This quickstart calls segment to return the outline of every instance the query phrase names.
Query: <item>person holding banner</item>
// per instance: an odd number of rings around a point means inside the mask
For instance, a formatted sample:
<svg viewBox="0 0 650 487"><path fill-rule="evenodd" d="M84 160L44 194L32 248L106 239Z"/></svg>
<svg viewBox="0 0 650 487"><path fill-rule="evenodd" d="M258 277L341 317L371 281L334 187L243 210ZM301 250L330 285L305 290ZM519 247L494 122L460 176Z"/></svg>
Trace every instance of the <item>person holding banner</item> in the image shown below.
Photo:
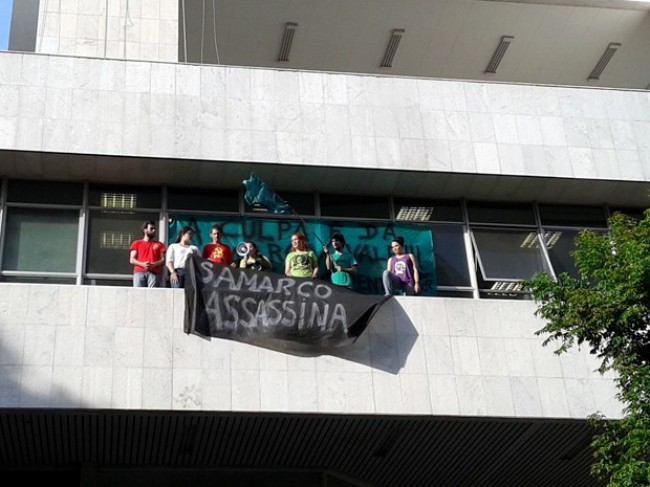
<svg viewBox="0 0 650 487"><path fill-rule="evenodd" d="M404 254L404 237L398 236L391 241L391 249L395 255L391 256L388 260L387 265L387 269L383 272L382 279L385 292L385 295L392 295L396 291L401 291L407 295L415 295L420 294L419 272L415 257L412 253Z"/></svg>
<svg viewBox="0 0 650 487"><path fill-rule="evenodd" d="M257 245L251 241L245 242L247 248L247 252L245 256L243 256L238 266L242 268L260 271L268 271L272 269L272 265L269 259L258 251Z"/></svg>
<svg viewBox="0 0 650 487"><path fill-rule="evenodd" d="M353 286L353 278L357 271L357 263L355 257L345 249L345 237L340 233L334 233L330 240L334 251L330 253L327 246L323 246L323 251L326 255L326 267L331 273L331 281L333 284L351 289Z"/></svg>
<svg viewBox="0 0 650 487"><path fill-rule="evenodd" d="M218 224L214 224L211 228L210 237L212 238L212 242L204 246L202 257L217 264L236 267L233 261L233 256L232 251L229 246L221 242L221 237L223 234L223 228Z"/></svg>
<svg viewBox="0 0 650 487"><path fill-rule="evenodd" d="M292 249L287 256L285 260L285 275L289 277L316 278L318 274L318 262L315 253L307 247L307 242L305 234L301 232L296 232L291 237L291 241Z"/></svg>

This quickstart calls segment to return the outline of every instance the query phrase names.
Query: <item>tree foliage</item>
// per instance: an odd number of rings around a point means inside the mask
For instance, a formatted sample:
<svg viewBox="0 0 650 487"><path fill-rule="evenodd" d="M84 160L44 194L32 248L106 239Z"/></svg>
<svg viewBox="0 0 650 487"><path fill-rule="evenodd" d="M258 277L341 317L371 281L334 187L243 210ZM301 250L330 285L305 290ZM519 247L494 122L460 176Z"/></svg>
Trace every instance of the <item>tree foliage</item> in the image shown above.
<svg viewBox="0 0 650 487"><path fill-rule="evenodd" d="M547 274L540 274L526 284L538 306L537 313L547 324L536 333L547 336L544 345L554 342L560 344L555 353L561 354L574 346L588 346L591 353L599 357L601 373L612 369L617 377L618 397L624 407L624 418L615 422L596 415L591 418L598 431L592 443L595 459L591 472L612 487L650 486L650 209L646 211L640 222L619 213L609 220L610 231L606 234L584 231L578 235L573 256L578 273L577 279L563 272L555 281Z"/></svg>

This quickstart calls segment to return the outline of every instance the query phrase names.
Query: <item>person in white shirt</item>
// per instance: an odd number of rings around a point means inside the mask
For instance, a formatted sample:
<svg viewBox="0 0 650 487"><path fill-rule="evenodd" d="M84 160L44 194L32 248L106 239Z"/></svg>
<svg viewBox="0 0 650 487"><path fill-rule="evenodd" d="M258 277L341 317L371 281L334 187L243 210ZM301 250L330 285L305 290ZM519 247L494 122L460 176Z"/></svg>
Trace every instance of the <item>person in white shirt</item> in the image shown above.
<svg viewBox="0 0 650 487"><path fill-rule="evenodd" d="M172 288L183 288L185 279L185 264L187 259L191 254L200 255L198 247L191 245L191 241L194 235L194 230L188 226L183 226L179 233L175 243L171 244L168 249L166 255L166 265L170 273L170 282Z"/></svg>

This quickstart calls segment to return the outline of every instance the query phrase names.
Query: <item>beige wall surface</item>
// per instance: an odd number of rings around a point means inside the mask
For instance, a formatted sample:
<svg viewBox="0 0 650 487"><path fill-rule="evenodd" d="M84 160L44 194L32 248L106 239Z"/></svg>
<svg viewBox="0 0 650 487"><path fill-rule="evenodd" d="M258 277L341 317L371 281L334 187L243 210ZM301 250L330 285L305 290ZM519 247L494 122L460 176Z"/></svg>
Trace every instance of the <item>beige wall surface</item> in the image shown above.
<svg viewBox="0 0 650 487"><path fill-rule="evenodd" d="M182 290L13 284L0 284L0 407L102 408L160 410L239 411L477 416L482 417L583 418L598 411L611 418L621 417L621 405L615 400L615 381L594 371L597 364L586 350L573 350L560 358L533 333L541 327L533 302L412 297L394 297L383 306L359 340L333 355L301 357L224 339L206 340L183 332L184 295Z"/></svg>

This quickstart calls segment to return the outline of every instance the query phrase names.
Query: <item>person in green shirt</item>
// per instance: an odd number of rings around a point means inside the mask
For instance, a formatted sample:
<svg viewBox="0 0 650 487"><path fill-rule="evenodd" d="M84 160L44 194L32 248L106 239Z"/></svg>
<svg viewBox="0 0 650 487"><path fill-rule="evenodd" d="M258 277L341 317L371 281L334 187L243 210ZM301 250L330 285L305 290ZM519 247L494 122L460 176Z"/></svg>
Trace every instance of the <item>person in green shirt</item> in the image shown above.
<svg viewBox="0 0 650 487"><path fill-rule="evenodd" d="M357 271L357 263L355 257L345 249L345 237L340 233L334 233L330 239L333 249L331 253L326 245L323 247L323 251L326 255L326 267L331 273L331 282L336 285L349 288L353 288L354 277Z"/></svg>
<svg viewBox="0 0 650 487"><path fill-rule="evenodd" d="M285 275L289 277L316 278L318 275L318 262L315 253L307 247L307 242L305 234L301 232L296 232L291 237L291 242L292 248L285 260Z"/></svg>

